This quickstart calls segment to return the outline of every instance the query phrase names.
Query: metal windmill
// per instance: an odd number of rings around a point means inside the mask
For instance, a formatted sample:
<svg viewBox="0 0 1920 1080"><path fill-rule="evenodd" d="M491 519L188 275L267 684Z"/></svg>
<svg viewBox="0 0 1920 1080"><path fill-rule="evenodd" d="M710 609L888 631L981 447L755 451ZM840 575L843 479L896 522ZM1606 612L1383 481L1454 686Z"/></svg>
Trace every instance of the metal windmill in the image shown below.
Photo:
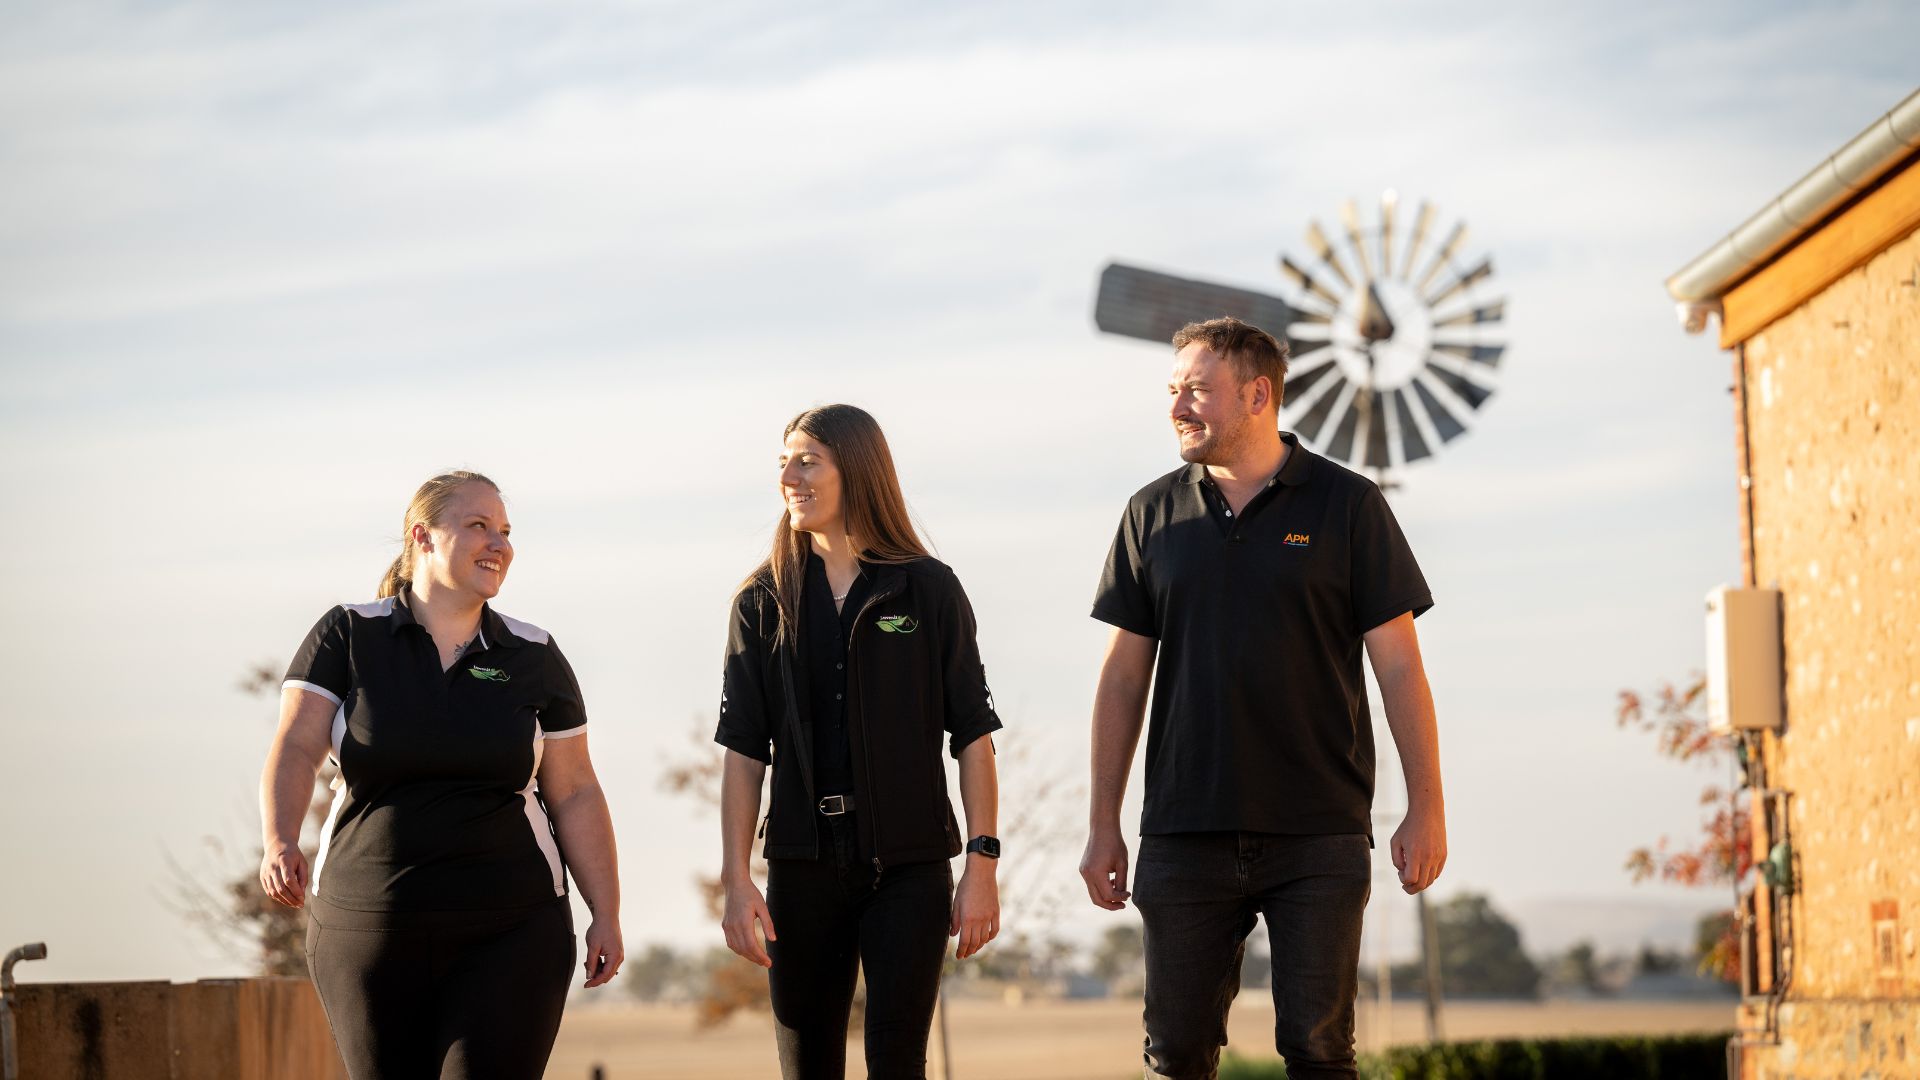
<svg viewBox="0 0 1920 1080"><path fill-rule="evenodd" d="M1278 262L1293 295L1283 297L1112 263L1102 270L1095 310L1095 326L1106 332L1166 344L1181 325L1227 314L1287 337L1293 354L1284 390L1281 423L1317 451L1385 479L1390 472L1426 458L1467 431L1476 413L1497 388L1505 300L1484 295L1493 271L1490 255L1470 263L1461 258L1467 227L1459 221L1431 248L1437 213L1424 201L1404 234L1400 231L1395 192L1382 195L1378 223L1364 226L1351 199L1341 209L1341 230L1333 235L1311 221L1305 235L1312 256L1303 263L1283 253Z"/></svg>

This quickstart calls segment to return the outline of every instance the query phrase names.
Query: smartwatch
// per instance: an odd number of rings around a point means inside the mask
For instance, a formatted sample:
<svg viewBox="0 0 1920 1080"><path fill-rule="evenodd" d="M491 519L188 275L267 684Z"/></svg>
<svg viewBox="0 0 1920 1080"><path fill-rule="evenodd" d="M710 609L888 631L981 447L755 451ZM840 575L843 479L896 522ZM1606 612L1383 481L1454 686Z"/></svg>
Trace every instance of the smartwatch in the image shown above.
<svg viewBox="0 0 1920 1080"><path fill-rule="evenodd" d="M966 853L979 853L996 860L1001 857L1001 846L998 838L991 836L984 835L973 838L964 849Z"/></svg>

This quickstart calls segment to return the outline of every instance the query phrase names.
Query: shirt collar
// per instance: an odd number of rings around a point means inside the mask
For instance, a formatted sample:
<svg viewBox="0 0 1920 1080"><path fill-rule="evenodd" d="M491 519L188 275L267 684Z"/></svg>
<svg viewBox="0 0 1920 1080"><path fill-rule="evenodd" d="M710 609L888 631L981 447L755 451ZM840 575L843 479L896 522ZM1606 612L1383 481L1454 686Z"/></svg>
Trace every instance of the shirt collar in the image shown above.
<svg viewBox="0 0 1920 1080"><path fill-rule="evenodd" d="M1302 445L1294 433L1282 431L1281 440L1289 449L1286 459L1278 473L1274 476L1267 486L1301 486L1307 481L1311 468L1312 452ZM1199 463L1190 463L1184 471L1180 481L1188 484L1205 483L1211 486L1213 482L1204 465Z"/></svg>
<svg viewBox="0 0 1920 1080"><path fill-rule="evenodd" d="M477 651L482 651L496 644L506 647L516 648L525 643L508 629L501 617L492 609L490 604L484 604L476 631ZM391 618L390 633L398 634L403 626L418 626L418 621L411 611L409 601L409 590L404 588L394 596L395 602Z"/></svg>

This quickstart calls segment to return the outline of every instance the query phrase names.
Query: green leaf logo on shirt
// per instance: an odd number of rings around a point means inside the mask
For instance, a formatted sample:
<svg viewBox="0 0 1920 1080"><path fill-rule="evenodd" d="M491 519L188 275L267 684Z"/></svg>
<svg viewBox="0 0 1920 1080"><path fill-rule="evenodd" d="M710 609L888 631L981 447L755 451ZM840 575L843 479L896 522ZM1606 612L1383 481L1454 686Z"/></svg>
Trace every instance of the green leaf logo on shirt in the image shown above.
<svg viewBox="0 0 1920 1080"><path fill-rule="evenodd" d="M510 676L501 669L495 668L475 666L468 669L470 675L478 679L485 681L504 683L510 680Z"/></svg>
<svg viewBox="0 0 1920 1080"><path fill-rule="evenodd" d="M917 629L918 623L912 617L904 615L882 616L877 621L877 626L881 631L891 633L912 633Z"/></svg>

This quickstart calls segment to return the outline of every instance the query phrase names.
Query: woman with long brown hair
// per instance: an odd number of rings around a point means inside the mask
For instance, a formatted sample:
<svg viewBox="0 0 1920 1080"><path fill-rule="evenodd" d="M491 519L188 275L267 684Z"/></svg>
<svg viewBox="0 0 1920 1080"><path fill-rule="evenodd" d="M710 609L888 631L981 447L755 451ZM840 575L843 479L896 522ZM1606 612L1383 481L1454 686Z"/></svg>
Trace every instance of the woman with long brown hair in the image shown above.
<svg viewBox="0 0 1920 1080"><path fill-rule="evenodd" d="M403 549L383 577L375 602L334 606L314 626L288 670L277 732L262 776L263 888L276 902L306 909L308 966L352 1080L491 1077L538 1080L556 1037L576 949L567 886L569 869L593 917L586 934L585 986L611 980L623 959L614 839L607 806L587 753L585 710L572 670L547 631L492 610L514 555L505 505L495 484L475 472L435 476L417 490L403 519ZM311 868L298 843L317 772L329 755L341 770Z"/></svg>
<svg viewBox="0 0 1920 1080"><path fill-rule="evenodd" d="M869 1077L921 1079L948 935L958 937L957 957L972 956L998 933L997 781L991 732L1000 728L979 658L972 607L951 568L929 556L910 520L884 435L869 413L845 404L804 411L787 426L779 461L783 513L768 557L743 584L733 605L717 741L727 748L722 785L724 928L730 949L768 969L781 1067L785 1080L839 1080L844 1076L846 1035L857 972L866 978L865 1044ZM771 804L762 825L769 872L764 896L751 877L750 857L767 765L772 764ZM947 792L942 743L957 757L968 839L962 839ZM967 864L956 890L949 861L965 852Z"/></svg>

